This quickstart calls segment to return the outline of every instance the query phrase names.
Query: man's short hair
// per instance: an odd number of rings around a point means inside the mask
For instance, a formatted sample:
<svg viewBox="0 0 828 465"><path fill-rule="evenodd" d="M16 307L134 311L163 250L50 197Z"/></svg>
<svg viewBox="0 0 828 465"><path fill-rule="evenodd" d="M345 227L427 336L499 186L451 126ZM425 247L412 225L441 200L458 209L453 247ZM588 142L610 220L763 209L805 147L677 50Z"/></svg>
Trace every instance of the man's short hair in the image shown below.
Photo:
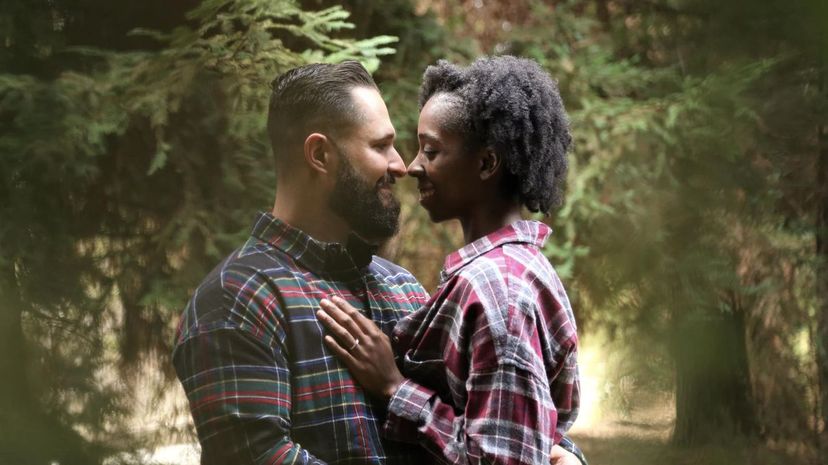
<svg viewBox="0 0 828 465"><path fill-rule="evenodd" d="M311 64L291 69L273 80L271 84L272 92L269 105L267 128L277 167L291 162L290 158L302 145L309 133L318 132L335 137L344 133L361 120L362 116L356 109L350 91L356 87L376 87L371 75L358 61L346 61L338 64Z"/></svg>

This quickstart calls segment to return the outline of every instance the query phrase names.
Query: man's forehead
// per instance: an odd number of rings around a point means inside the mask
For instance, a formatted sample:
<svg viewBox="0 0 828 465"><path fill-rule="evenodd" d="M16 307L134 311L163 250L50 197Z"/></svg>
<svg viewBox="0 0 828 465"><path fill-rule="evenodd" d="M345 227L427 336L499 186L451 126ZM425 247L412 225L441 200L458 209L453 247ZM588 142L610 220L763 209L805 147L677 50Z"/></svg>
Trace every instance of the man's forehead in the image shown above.
<svg viewBox="0 0 828 465"><path fill-rule="evenodd" d="M395 128L394 128L389 119L386 123L378 122L375 124L371 124L367 122L363 126L363 132L365 133L374 139L379 139L394 138L396 134Z"/></svg>
<svg viewBox="0 0 828 465"><path fill-rule="evenodd" d="M395 135L395 129L390 119L386 104L379 93L377 89L369 87L355 87L351 91L355 109L355 129L360 133L373 139L393 138Z"/></svg>

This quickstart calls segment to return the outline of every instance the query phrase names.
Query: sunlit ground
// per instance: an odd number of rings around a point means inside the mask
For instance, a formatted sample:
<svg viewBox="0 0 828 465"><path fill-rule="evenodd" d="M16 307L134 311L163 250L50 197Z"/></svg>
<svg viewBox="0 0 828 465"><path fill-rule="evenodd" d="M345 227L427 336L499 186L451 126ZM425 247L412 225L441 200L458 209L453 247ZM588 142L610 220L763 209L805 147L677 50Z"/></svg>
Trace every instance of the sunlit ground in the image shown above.
<svg viewBox="0 0 828 465"><path fill-rule="evenodd" d="M610 364L613 354L597 339L584 338L579 357L579 363L581 371L582 409L578 419L570 432L572 437L584 451L591 465L800 465L816 463L793 444L770 445L725 438L719 443L697 448L676 447L670 443L675 417L675 401L672 393L645 391L631 381L619 382L612 377ZM627 400L623 409L610 399L623 396Z"/></svg>

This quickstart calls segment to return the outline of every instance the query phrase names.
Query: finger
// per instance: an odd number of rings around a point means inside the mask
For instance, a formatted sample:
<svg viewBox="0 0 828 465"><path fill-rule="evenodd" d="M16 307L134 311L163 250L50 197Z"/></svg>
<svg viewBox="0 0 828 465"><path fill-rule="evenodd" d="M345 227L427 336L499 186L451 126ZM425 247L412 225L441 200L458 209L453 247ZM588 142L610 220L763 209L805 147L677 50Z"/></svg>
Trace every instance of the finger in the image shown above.
<svg viewBox="0 0 828 465"><path fill-rule="evenodd" d="M324 342L328 347L338 358L344 362L349 369L353 366L355 362L355 358L332 337L329 334L324 337Z"/></svg>
<svg viewBox="0 0 828 465"><path fill-rule="evenodd" d="M343 312L353 320L357 327L359 327L362 333L369 334L374 329L376 329L376 325L373 321L366 317L356 308L349 304L349 303L339 296L332 296L331 302L339 308Z"/></svg>
<svg viewBox="0 0 828 465"><path fill-rule="evenodd" d="M343 347L350 348L354 346L354 342L360 336L356 335L353 335L348 329L344 327L322 310L318 310L316 314L318 318L325 326L330 333L334 335L337 341L340 342Z"/></svg>
<svg viewBox="0 0 828 465"><path fill-rule="evenodd" d="M363 331L359 324L354 319L360 316L358 310L348 304L339 298L340 305L328 299L322 299L320 302L322 309L334 320L341 326L347 329L355 338L359 338L363 336Z"/></svg>

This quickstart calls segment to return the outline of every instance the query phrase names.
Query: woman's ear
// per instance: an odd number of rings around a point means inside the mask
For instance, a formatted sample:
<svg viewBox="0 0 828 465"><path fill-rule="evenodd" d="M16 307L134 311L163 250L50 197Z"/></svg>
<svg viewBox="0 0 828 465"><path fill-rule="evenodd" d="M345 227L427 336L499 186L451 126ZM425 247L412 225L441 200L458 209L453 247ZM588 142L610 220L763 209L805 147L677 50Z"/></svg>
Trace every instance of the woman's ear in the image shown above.
<svg viewBox="0 0 828 465"><path fill-rule="evenodd" d="M495 176L499 170L501 165L501 159L492 148L483 148L480 153L480 178L485 181Z"/></svg>
<svg viewBox="0 0 828 465"><path fill-rule="evenodd" d="M303 148L304 152L304 159L312 171L328 173L330 169L330 165L332 160L329 153L329 143L328 139L325 135L318 133L311 133L305 140Z"/></svg>

